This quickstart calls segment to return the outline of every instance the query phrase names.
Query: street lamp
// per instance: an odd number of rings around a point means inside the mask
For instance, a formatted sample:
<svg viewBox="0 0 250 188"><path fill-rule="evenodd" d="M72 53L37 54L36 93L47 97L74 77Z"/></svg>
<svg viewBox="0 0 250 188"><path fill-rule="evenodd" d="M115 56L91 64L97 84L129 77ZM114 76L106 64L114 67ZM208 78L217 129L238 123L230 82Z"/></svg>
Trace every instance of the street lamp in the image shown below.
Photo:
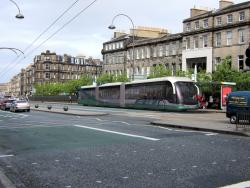
<svg viewBox="0 0 250 188"><path fill-rule="evenodd" d="M17 8L18 9L18 13L15 17L18 19L23 19L24 17L22 13L21 15L20 9L16 2L14 0L10 0Z"/></svg>
<svg viewBox="0 0 250 188"><path fill-rule="evenodd" d="M16 54L18 57L17 51L18 51L24 55L24 52L21 50L16 48L6 47L0 47L0 50L10 50Z"/></svg>
<svg viewBox="0 0 250 188"><path fill-rule="evenodd" d="M114 29L116 28L114 24L114 21L117 17L122 16L123 16L129 19L132 25L133 30L132 31L132 50L133 54L132 59L132 80L134 80L134 72L135 58L134 43L135 40L134 39L135 34L134 33L135 27L133 21L128 15L124 14L117 14L117 15L113 17L112 22L110 26L108 28L113 30Z"/></svg>

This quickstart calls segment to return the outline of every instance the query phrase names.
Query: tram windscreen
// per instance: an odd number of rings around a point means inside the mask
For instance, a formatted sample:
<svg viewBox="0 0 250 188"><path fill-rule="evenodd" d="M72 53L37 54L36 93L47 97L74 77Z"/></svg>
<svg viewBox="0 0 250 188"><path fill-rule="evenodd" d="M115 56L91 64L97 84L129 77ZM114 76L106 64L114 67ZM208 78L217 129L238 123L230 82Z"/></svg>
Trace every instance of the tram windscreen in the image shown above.
<svg viewBox="0 0 250 188"><path fill-rule="evenodd" d="M196 97L198 93L198 89L197 88L193 82L176 82L175 84L176 88L176 92L178 101L180 104L189 105L194 105L198 104L197 98Z"/></svg>

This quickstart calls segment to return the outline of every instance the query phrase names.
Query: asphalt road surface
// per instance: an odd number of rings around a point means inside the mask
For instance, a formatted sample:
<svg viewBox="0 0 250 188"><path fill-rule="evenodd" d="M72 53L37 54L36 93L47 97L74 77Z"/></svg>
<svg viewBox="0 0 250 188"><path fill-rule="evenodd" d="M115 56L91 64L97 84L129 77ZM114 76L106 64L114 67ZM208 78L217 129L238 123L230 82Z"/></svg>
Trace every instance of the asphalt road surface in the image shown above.
<svg viewBox="0 0 250 188"><path fill-rule="evenodd" d="M149 124L150 119L145 117L137 117L114 115L90 117L73 116L40 112L20 113L13 113L0 111L0 167L3 172L17 188L38 188L42 187L53 188L117 187L139 188L156 187L184 187L219 187L250 180L250 138L242 137L202 132L180 130L155 127Z"/></svg>

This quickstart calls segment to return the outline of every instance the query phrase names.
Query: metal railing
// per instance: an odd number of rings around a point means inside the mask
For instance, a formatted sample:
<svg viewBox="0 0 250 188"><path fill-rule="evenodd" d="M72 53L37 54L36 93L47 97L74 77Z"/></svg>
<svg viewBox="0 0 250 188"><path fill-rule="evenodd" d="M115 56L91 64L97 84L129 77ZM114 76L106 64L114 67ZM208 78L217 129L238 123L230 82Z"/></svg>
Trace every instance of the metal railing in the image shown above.
<svg viewBox="0 0 250 188"><path fill-rule="evenodd" d="M243 129L247 129L250 130L250 111L248 112L238 112L236 115L237 118L236 123L236 130L240 129L239 128Z"/></svg>

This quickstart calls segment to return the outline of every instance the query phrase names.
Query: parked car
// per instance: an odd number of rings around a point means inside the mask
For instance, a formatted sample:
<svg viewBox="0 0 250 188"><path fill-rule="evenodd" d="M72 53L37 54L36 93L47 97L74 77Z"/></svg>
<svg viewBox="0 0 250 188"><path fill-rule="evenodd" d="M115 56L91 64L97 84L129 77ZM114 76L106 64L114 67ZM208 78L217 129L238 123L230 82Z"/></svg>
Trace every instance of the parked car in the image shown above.
<svg viewBox="0 0 250 188"><path fill-rule="evenodd" d="M233 124L235 124L237 121L237 113L246 112L246 113L250 113L250 91L239 91L237 92L233 92L228 95L227 100L226 117L230 118L230 122Z"/></svg>
<svg viewBox="0 0 250 188"><path fill-rule="evenodd" d="M30 103L29 105L28 101L24 100L18 100L16 101L15 101L11 104L10 109L11 112L24 111L25 111L29 112L30 110Z"/></svg>
<svg viewBox="0 0 250 188"><path fill-rule="evenodd" d="M4 103L8 100L6 99L2 98L4 99L0 99L0 109L2 109L2 107L3 103Z"/></svg>
<svg viewBox="0 0 250 188"><path fill-rule="evenodd" d="M5 101L1 104L1 110L10 110L11 103L12 103L16 100L14 99L9 99Z"/></svg>

